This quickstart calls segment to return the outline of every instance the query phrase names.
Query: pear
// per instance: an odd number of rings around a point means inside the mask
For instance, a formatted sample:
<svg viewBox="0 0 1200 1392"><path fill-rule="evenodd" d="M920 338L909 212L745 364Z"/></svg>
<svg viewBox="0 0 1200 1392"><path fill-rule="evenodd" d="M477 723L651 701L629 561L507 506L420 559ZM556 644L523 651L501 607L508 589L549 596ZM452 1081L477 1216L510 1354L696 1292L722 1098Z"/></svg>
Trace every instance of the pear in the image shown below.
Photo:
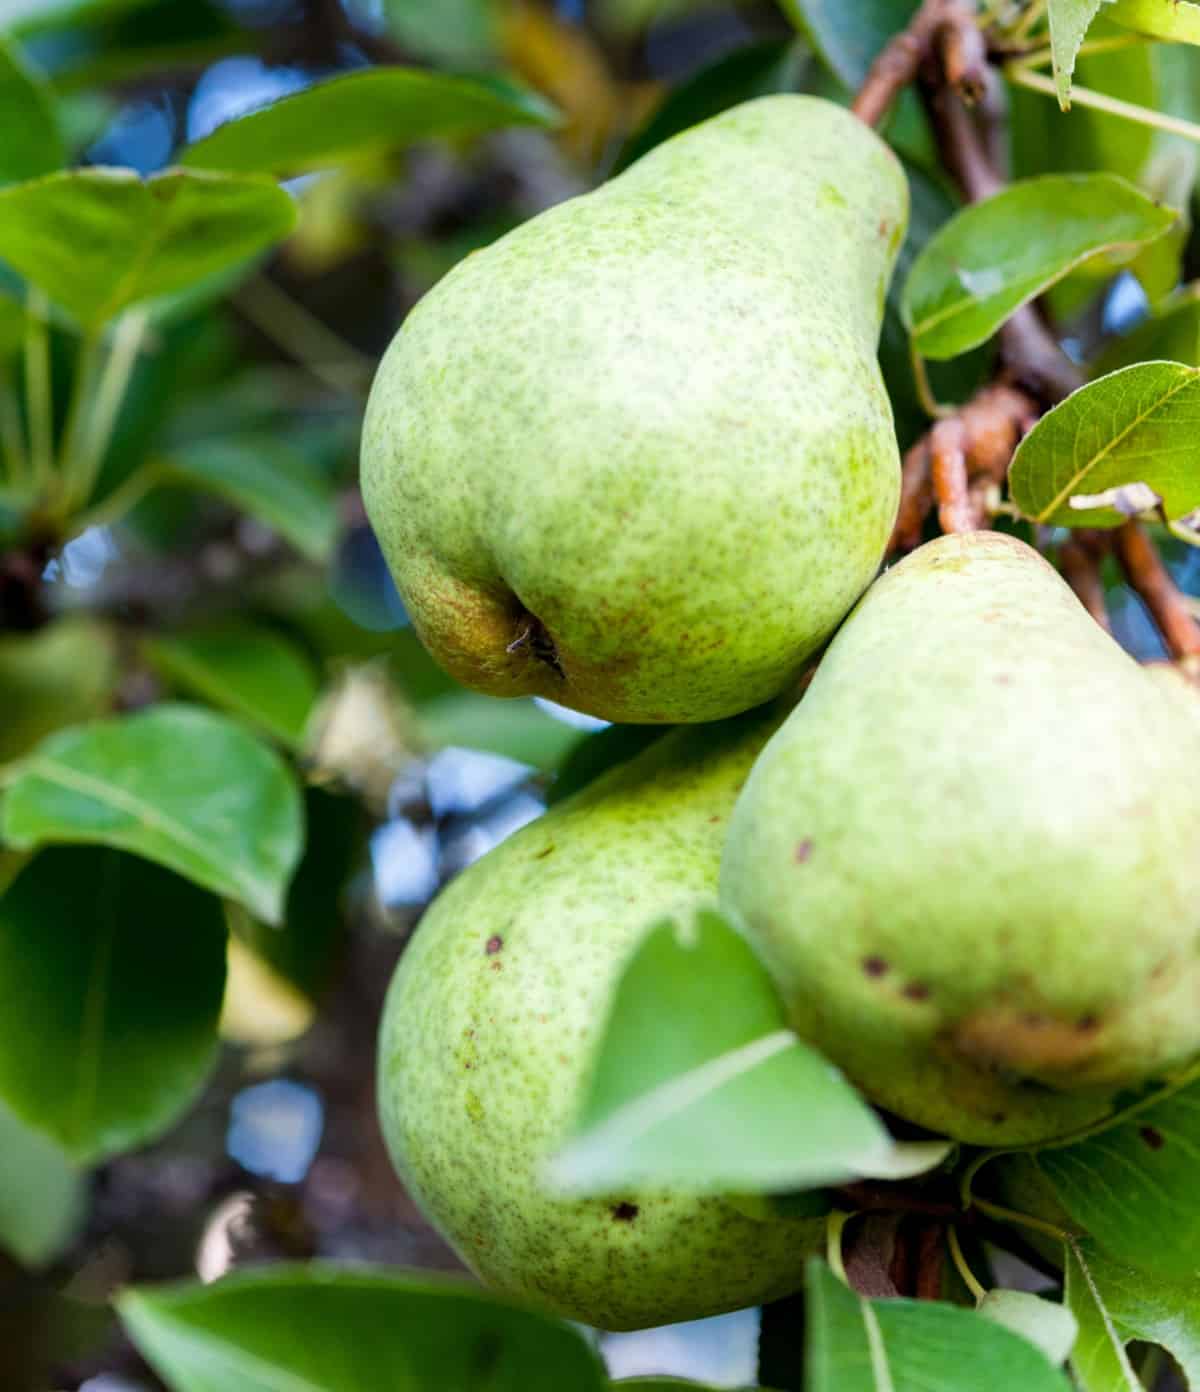
<svg viewBox="0 0 1200 1392"><path fill-rule="evenodd" d="M878 1104L933 1130L983 1145L1027 1144L1059 1136L1106 1116L1118 1091L1160 1075L1200 1051L1200 728L1193 695L1178 676L1145 672L1093 621L1051 566L1015 538L986 531L932 541L884 575L867 593L830 645L804 699L765 749L737 803L722 871L722 892L777 979L796 1030L833 1060Z"/></svg>
<svg viewBox="0 0 1200 1392"><path fill-rule="evenodd" d="M361 479L368 513L417 632L434 657L461 683L498 696L539 695L610 720L641 723L709 722L753 707L780 693L876 574L897 508L899 472L891 409L875 357L886 288L907 221L908 187L897 159L873 132L842 108L817 98L779 94L740 105L665 142L603 187L544 212L454 268L409 315L381 363L365 416Z"/></svg>
<svg viewBox="0 0 1200 1392"><path fill-rule="evenodd" d="M626 765L617 767L497 847L448 886L422 921L399 964L385 1005L379 1051L379 1100L384 1132L399 1172L419 1205L472 1269L492 1286L598 1328L626 1329L696 1318L778 1297L802 1284L805 1260L822 1243L823 1218L750 1217L738 1198L630 1191L604 1199L562 1199L544 1186L543 1173L577 1113L611 995L625 960L652 920L715 896L721 846L736 794L778 717L756 712L720 726L673 731Z"/></svg>

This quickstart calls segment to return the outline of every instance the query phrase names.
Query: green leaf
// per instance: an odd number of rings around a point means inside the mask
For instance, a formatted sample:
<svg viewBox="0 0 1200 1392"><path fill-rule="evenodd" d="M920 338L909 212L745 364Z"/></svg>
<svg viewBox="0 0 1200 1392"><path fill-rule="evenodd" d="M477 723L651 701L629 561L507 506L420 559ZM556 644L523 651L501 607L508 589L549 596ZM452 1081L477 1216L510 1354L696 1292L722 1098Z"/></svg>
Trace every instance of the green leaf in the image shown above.
<svg viewBox="0 0 1200 1392"><path fill-rule="evenodd" d="M379 1392L425 1392L477 1392L599 1392L605 1385L598 1358L575 1329L449 1279L311 1264L242 1272L210 1285L182 1285L128 1291L118 1299L119 1313L134 1343L176 1392Z"/></svg>
<svg viewBox="0 0 1200 1392"><path fill-rule="evenodd" d="M902 292L902 314L918 352L934 360L952 357L987 340L1015 310L1097 253L1134 249L1163 235L1175 220L1175 212L1161 207L1125 181L1111 174L1046 176L1014 184L989 199L961 210L932 237L914 263Z"/></svg>
<svg viewBox="0 0 1200 1392"><path fill-rule="evenodd" d="M0 1104L0 1250L8 1252L26 1266L35 1267L53 1259L71 1239L84 1213L83 1179L57 1144L22 1123L8 1108Z"/></svg>
<svg viewBox="0 0 1200 1392"><path fill-rule="evenodd" d="M311 560L322 562L330 559L339 527L333 487L327 478L295 447L264 434L192 443L175 449L165 462L168 473L177 480L219 495L271 527Z"/></svg>
<svg viewBox="0 0 1200 1392"><path fill-rule="evenodd" d="M0 131L5 132L0 147L0 184L34 178L60 168L66 163L66 150L49 84L25 59L18 48L10 42L0 39Z"/></svg>
<svg viewBox="0 0 1200 1392"><path fill-rule="evenodd" d="M1144 124L1077 104L1066 117L1043 93L1011 86L1009 124L1014 178L1046 173L1107 172L1138 181L1157 139L1155 131ZM1163 110L1156 55L1149 45L1088 54L1078 59L1074 79L1080 85L1137 106ZM1089 36L1093 39L1122 37L1123 31L1105 21L1106 6L1094 22Z"/></svg>
<svg viewBox="0 0 1200 1392"><path fill-rule="evenodd" d="M496 0L439 0L435 5L426 0L384 0L384 11L393 32L402 44L413 52L442 64L459 68L486 65L494 56L498 38L499 19Z"/></svg>
<svg viewBox="0 0 1200 1392"><path fill-rule="evenodd" d="M41 32L78 23L91 17L120 13L145 6L150 0L0 0L0 31Z"/></svg>
<svg viewBox="0 0 1200 1392"><path fill-rule="evenodd" d="M164 1131L192 1101L214 1060L225 969L225 929L220 903L178 877L143 860L94 847L43 851L25 867L0 900L0 1097L27 1124L47 1134L79 1161L96 1161L142 1143Z"/></svg>
<svg viewBox="0 0 1200 1392"><path fill-rule="evenodd" d="M32 634L8 634L0 637L0 765L16 759L53 731L103 713L109 703L118 679L115 642L108 628L98 621L81 616L62 618Z"/></svg>
<svg viewBox="0 0 1200 1392"><path fill-rule="evenodd" d="M1092 1358L1087 1346L1097 1345L1097 1362L1118 1365L1114 1344L1136 1340L1162 1345L1175 1358L1192 1388L1200 1388L1200 1296L1194 1278L1172 1282L1120 1264L1103 1254L1091 1241L1073 1243L1067 1275L1068 1296L1083 1306L1089 1326L1088 1344L1080 1349L1080 1361ZM1111 1326L1111 1333L1096 1326L1104 1322Z"/></svg>
<svg viewBox="0 0 1200 1392"><path fill-rule="evenodd" d="M1051 1184L1057 1198L1070 1217L1114 1259L1170 1279L1195 1279L1200 1270L1200 1208L1195 1201L1195 1158L1200 1146L1200 1083L1195 1083L1132 1115L1129 1119L1075 1145L1041 1150L1032 1156L1035 1167Z"/></svg>
<svg viewBox="0 0 1200 1392"><path fill-rule="evenodd" d="M633 758L671 728L660 725L632 725L614 724L585 736L569 750L557 770L556 775L547 792L547 805L552 806L579 791L608 770Z"/></svg>
<svg viewBox="0 0 1200 1392"><path fill-rule="evenodd" d="M553 772L585 736L581 730L548 714L530 700L503 700L465 691L456 691L425 703L418 712L418 726L425 741L434 748L456 745L498 753L546 772Z"/></svg>
<svg viewBox="0 0 1200 1392"><path fill-rule="evenodd" d="M174 169L145 180L126 169L91 168L58 173L0 190L0 256L87 328L95 329L134 303L179 291L223 269L251 259L288 235L296 219L293 200L270 179Z"/></svg>
<svg viewBox="0 0 1200 1392"><path fill-rule="evenodd" d="M719 1389L682 1379L667 1377L622 1379L613 1382L609 1386L622 1392L674 1392L678 1389L693 1389L693 1392L719 1392ZM739 1392L771 1392L764 1388L745 1388Z"/></svg>
<svg viewBox="0 0 1200 1392"><path fill-rule="evenodd" d="M628 962L617 987L572 1139L551 1164L554 1183L571 1194L611 1193L632 1185L661 1185L691 1192L764 1192L811 1187L913 1164L918 1171L938 1164L947 1147L934 1145L909 1154L893 1144L877 1116L837 1071L786 1028L784 1009L766 972L748 944L717 911L705 909L683 921L667 919L652 927Z"/></svg>
<svg viewBox="0 0 1200 1392"><path fill-rule="evenodd" d="M1077 1320L1079 1330L1071 1358L1071 1369L1082 1392L1142 1392L1143 1384L1134 1371L1125 1349L1126 1337L1113 1321L1086 1261L1082 1260L1074 1243L1067 1245L1064 1265L1065 1301Z"/></svg>
<svg viewBox="0 0 1200 1392"><path fill-rule="evenodd" d="M280 920L286 886L300 856L304 836L302 806L293 776L276 754L236 723L198 707L164 704L133 715L66 729L46 739L20 764L3 803L3 837L19 848L49 843L97 843L124 849L158 862L218 894L241 901L251 912L274 923Z"/></svg>
<svg viewBox="0 0 1200 1392"><path fill-rule="evenodd" d="M1170 0L1169 4L1161 0L1112 0L1107 16L1116 23L1149 37L1177 43L1200 44L1200 5L1191 0Z"/></svg>
<svg viewBox="0 0 1200 1392"><path fill-rule="evenodd" d="M1059 1392L1068 1392L1067 1379L1030 1342L976 1313L946 1304L905 1299L865 1300L844 1286L824 1264L814 1259L809 1266L805 1392L965 1392Z"/></svg>
<svg viewBox="0 0 1200 1392"><path fill-rule="evenodd" d="M143 642L147 657L160 674L186 691L244 718L284 744L293 747L299 744L318 693L317 676L306 654L292 642L270 629L237 620L199 629L152 637Z"/></svg>
<svg viewBox="0 0 1200 1392"><path fill-rule="evenodd" d="M1154 361L1173 361L1192 367L1200 367L1200 283L1194 283L1186 287L1155 311L1141 324L1129 333L1113 340L1093 366L1092 377L1099 377L1136 363Z"/></svg>
<svg viewBox="0 0 1200 1392"><path fill-rule="evenodd" d="M781 5L790 20L808 39L824 63L847 89L856 90L864 81L871 64L890 38L905 28L918 7L919 0L836 0L781 0Z"/></svg>
<svg viewBox="0 0 1200 1392"><path fill-rule="evenodd" d="M1054 77L1060 106L1064 111L1069 110L1071 82L1079 50L1088 31L1100 8L1101 0L1048 0L1048 16Z"/></svg>
<svg viewBox="0 0 1200 1392"><path fill-rule="evenodd" d="M800 44L772 39L746 45L721 58L670 90L660 105L626 143L617 158L613 173L619 172L663 141L741 102L765 95L796 90L805 64L805 52Z"/></svg>
<svg viewBox="0 0 1200 1392"><path fill-rule="evenodd" d="M1070 1353L1078 1333L1078 1323L1074 1315L1063 1305L1025 1291L1004 1289L989 1290L977 1309L981 1315L1029 1340L1056 1366L1063 1364Z"/></svg>
<svg viewBox="0 0 1200 1392"><path fill-rule="evenodd" d="M1161 498L1167 518L1184 517L1200 504L1200 370L1177 363L1158 362L1133 365L1085 385L1044 416L1022 441L1009 468L1012 499L1024 515L1040 523L1073 527L1115 527L1127 519L1110 498L1112 491L1140 482Z"/></svg>
<svg viewBox="0 0 1200 1392"><path fill-rule="evenodd" d="M365 841L364 812L359 802L309 787L305 799L306 843L303 857L289 887L282 926L275 928L247 918L240 933L252 950L275 971L310 1000L318 999L328 985L346 929L346 917L342 903L349 879Z"/></svg>
<svg viewBox="0 0 1200 1392"><path fill-rule="evenodd" d="M476 135L511 125L554 125L558 114L535 93L523 88L399 67L382 67L358 71L326 80L231 121L185 149L178 160L183 166L260 173L282 173L319 166L436 137Z"/></svg>

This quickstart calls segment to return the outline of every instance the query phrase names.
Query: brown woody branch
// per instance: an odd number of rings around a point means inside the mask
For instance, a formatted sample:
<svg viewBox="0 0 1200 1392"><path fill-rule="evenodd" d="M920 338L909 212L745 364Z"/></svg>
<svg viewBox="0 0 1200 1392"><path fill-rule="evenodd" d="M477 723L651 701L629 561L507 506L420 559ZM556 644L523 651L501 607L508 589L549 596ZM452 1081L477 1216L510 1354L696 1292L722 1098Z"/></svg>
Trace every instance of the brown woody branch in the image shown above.
<svg viewBox="0 0 1200 1392"><path fill-rule="evenodd" d="M1187 599L1174 584L1157 550L1138 522L1130 520L1114 533L1114 551L1131 588L1141 597L1160 631L1171 657L1176 660L1200 657L1200 627L1192 616Z"/></svg>
<svg viewBox="0 0 1200 1392"><path fill-rule="evenodd" d="M1093 618L1107 631L1111 631L1101 572L1101 564L1111 548L1111 536L1106 533L1081 530L1072 534L1071 539L1061 546L1058 553L1059 567L1064 578Z"/></svg>
<svg viewBox="0 0 1200 1392"><path fill-rule="evenodd" d="M987 69L986 49L970 8L963 0L924 0L906 30L893 37L875 61L850 108L868 125L877 126L901 91L915 81L922 67L938 47L947 53L946 80L968 100L975 100L984 89Z"/></svg>

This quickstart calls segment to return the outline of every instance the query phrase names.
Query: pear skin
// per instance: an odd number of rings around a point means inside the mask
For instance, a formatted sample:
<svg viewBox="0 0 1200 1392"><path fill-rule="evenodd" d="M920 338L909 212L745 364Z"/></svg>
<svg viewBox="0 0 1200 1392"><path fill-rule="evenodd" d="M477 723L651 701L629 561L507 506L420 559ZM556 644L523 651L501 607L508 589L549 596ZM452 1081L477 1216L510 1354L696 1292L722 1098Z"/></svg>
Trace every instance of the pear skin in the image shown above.
<svg viewBox="0 0 1200 1392"><path fill-rule="evenodd" d="M1021 1145L1060 1136L1105 1117L1118 1091L1157 1077L1200 1052L1200 730L1194 698L1179 678L1145 672L1089 617L1060 577L1038 554L1016 539L984 531L932 541L886 573L867 593L831 644L804 698L762 754L736 806L722 872L722 892L777 979L797 1031L839 1065L876 1103L935 1131L982 1145Z"/></svg>
<svg viewBox="0 0 1200 1392"><path fill-rule="evenodd" d="M568 1134L620 969L648 926L665 913L689 908L715 894L721 846L734 798L779 715L756 712L716 727L676 731L553 809L477 862L447 887L424 918L399 964L385 1007L379 1051L379 1104L390 1152L411 1194L468 1265L490 1285L597 1328L626 1329L692 1319L769 1300L801 1286L806 1258L822 1243L824 1218L748 1217L740 1198L635 1192L584 1200L557 1197L543 1186L543 1167Z"/></svg>
<svg viewBox="0 0 1200 1392"><path fill-rule="evenodd" d="M408 316L380 365L367 409L361 454L365 506L417 631L433 656L462 683L497 696L539 695L617 722L708 722L759 705L783 690L875 576L896 513L900 469L890 406L876 359L884 296L908 217L908 189L901 166L882 139L842 108L811 96L777 95L745 103L668 140L600 189L548 210L455 267Z"/></svg>

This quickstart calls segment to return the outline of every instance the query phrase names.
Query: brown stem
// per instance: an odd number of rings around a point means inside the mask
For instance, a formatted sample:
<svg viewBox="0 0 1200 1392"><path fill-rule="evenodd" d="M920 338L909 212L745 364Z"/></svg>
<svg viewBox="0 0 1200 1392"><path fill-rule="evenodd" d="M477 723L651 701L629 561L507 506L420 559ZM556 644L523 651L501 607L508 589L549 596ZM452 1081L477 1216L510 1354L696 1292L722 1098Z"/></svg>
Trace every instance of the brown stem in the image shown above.
<svg viewBox="0 0 1200 1392"><path fill-rule="evenodd" d="M923 64L937 46L945 48L954 43L966 55L971 52L969 40L950 38L956 31L969 29L978 33L970 12L962 0L924 0L906 30L894 36L875 60L850 108L868 125L877 126L887 113L898 94L915 80ZM969 81L975 77L971 59L964 64L963 78Z"/></svg>
<svg viewBox="0 0 1200 1392"><path fill-rule="evenodd" d="M1097 538L1104 538L1100 544L1093 544L1090 535L1077 533L1059 549L1058 558L1060 570L1080 601L1100 626L1111 633L1111 627L1101 575L1101 564L1107 549L1107 539L1098 533Z"/></svg>
<svg viewBox="0 0 1200 1392"><path fill-rule="evenodd" d="M943 1224L926 1224L920 1227L917 1244L917 1264L915 1290L917 1299L936 1301L942 1297L942 1279L945 1255L946 1232Z"/></svg>
<svg viewBox="0 0 1200 1392"><path fill-rule="evenodd" d="M937 500L939 522L945 534L975 531L983 520L976 517L970 500L966 453L967 435L961 416L953 416L937 422L930 435L931 475L934 493Z"/></svg>
<svg viewBox="0 0 1200 1392"><path fill-rule="evenodd" d="M914 549L920 544L924 520L934 499L930 475L930 450L928 437L924 437L909 449L904 458L902 470L900 499L896 522L888 548L888 555L897 550L906 551Z"/></svg>
<svg viewBox="0 0 1200 1392"><path fill-rule="evenodd" d="M1131 521L1122 525L1114 534L1114 549L1130 586L1142 599L1161 633L1171 657L1178 660L1200 656L1200 627L1192 617L1186 598L1172 580L1157 550L1138 522Z"/></svg>

